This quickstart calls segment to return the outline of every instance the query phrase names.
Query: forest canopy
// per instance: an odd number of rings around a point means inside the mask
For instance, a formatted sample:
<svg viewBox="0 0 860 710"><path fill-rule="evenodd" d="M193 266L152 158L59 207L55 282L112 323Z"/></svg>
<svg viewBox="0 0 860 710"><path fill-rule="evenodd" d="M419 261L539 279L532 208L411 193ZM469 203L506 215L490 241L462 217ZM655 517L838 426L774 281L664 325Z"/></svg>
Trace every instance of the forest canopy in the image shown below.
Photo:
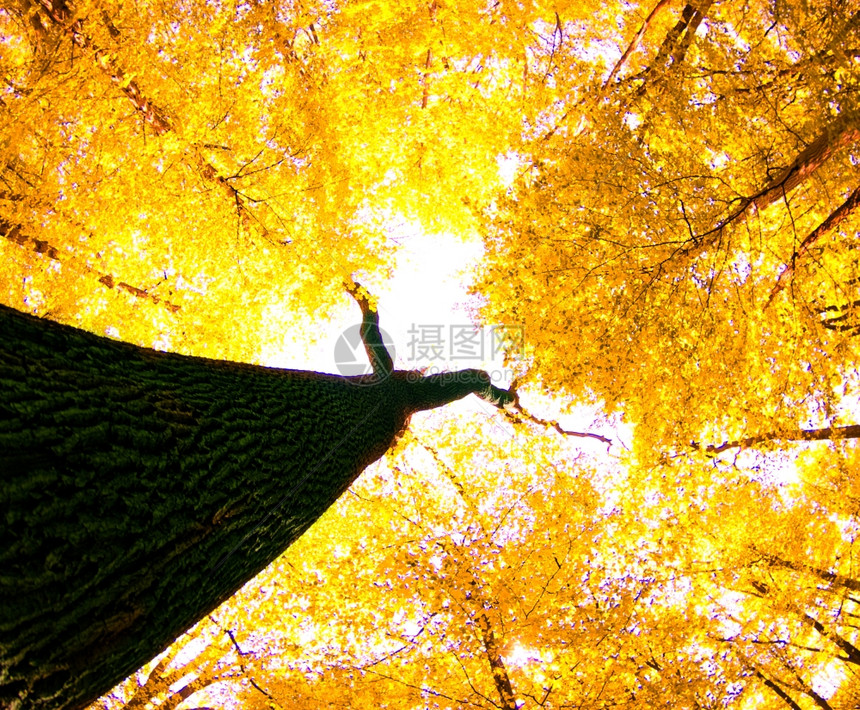
<svg viewBox="0 0 860 710"><path fill-rule="evenodd" d="M855 708L860 702L860 572L852 560L860 513L858 386L860 177L860 4L848 0L783 2L761 0L610 2L236 2L116 0L9 0L0 9L0 301L14 308L148 347L245 362L320 331L345 303L344 280L354 277L374 290L395 273L400 246L392 225L409 222L427 234L482 244L483 256L469 287L475 324L521 324L526 342L506 363L532 416L488 417L461 407L422 421L278 562L97 707L327 707L456 708ZM611 446L573 435L567 422L585 407Z"/></svg>

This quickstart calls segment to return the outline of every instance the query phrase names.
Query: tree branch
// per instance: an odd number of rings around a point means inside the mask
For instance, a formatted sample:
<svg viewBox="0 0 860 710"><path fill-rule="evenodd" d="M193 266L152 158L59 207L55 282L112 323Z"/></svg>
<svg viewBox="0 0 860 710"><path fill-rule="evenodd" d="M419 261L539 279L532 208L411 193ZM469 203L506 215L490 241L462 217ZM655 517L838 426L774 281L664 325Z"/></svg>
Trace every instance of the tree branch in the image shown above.
<svg viewBox="0 0 860 710"><path fill-rule="evenodd" d="M439 373L423 377L415 373L404 373L413 385L413 412L444 405L472 393L496 407L504 408L515 402L516 394L513 390L504 390L493 385L489 373L475 369L467 369L458 371ZM394 373L392 358L382 339L377 309L366 290L352 279L344 279L347 291L356 301L361 309L363 317L360 333L375 377L382 379Z"/></svg>
<svg viewBox="0 0 860 710"><path fill-rule="evenodd" d="M751 201L759 211L777 201L804 181L839 149L857 141L860 136L860 130L856 125L855 115L844 113L833 121L803 150L796 156L795 160L778 175L758 194Z"/></svg>
<svg viewBox="0 0 860 710"><path fill-rule="evenodd" d="M700 7L694 8L693 14L688 23L672 55L672 65L678 65L683 61L688 50L696 34L698 28L712 4L712 0L705 0Z"/></svg>
<svg viewBox="0 0 860 710"><path fill-rule="evenodd" d="M817 631L821 635L827 638L846 654L845 658L837 656L841 660L851 663L855 665L860 665L860 650L850 642L834 631L829 630L819 621L807 613L802 614L803 619Z"/></svg>
<svg viewBox="0 0 860 710"><path fill-rule="evenodd" d="M502 710L517 710L517 703L512 684L499 647L490 621L485 611L481 610L476 616L478 625L480 629L487 657L491 670L496 688L500 698ZM477 586L473 580L473 586Z"/></svg>
<svg viewBox="0 0 860 710"><path fill-rule="evenodd" d="M605 436L589 432L582 432L567 430L561 427L559 423L555 421L545 420L534 415L524 409L519 400L519 396L516 390L516 379L512 384L511 388L508 392L512 397L511 408L515 412L505 412L513 422L518 423L523 419L527 420L539 425L553 429L562 435L579 438L590 438L600 441L610 447L613 441Z"/></svg>
<svg viewBox="0 0 860 710"><path fill-rule="evenodd" d="M803 240L792 256L790 261L781 271L766 303L765 308L769 306L779 292L783 289L794 272L797 259L806 254L815 242L832 230L854 212L860 202L860 187L857 187L839 208L834 211Z"/></svg>
<svg viewBox="0 0 860 710"><path fill-rule="evenodd" d="M814 575L833 586L853 591L860 591L860 580L855 579L834 573L828 571L808 564L792 562L771 554L764 552L753 546L752 549L758 554L770 565L790 569L796 572L806 571Z"/></svg>
<svg viewBox="0 0 860 710"><path fill-rule="evenodd" d="M764 685L770 689L788 705L793 710L803 710L800 706L784 691L773 681L767 678L757 670L755 670L755 674L764 684Z"/></svg>
<svg viewBox="0 0 860 710"><path fill-rule="evenodd" d="M705 248L714 242L728 225L740 218L744 217L750 208L762 210L782 199L826 162L836 151L860 139L860 129L856 126L855 115L844 113L829 124L808 146L798 153L792 163L753 195L742 198L738 207L714 227L690 239L687 246L678 250L673 256L690 256L695 249Z"/></svg>
<svg viewBox="0 0 860 710"><path fill-rule="evenodd" d="M92 50L97 64L110 75L111 79L128 98L151 126L158 136L173 130L173 126L166 113L157 106L146 99L136 81L117 65L108 52L94 44L91 37L84 33L82 19L73 20L73 13L64 0L40 0L40 4L51 20L64 30L78 47ZM108 25L109 30L114 26Z"/></svg>
<svg viewBox="0 0 860 710"><path fill-rule="evenodd" d="M366 292L361 285L351 279L345 282L348 293L353 297L360 307L363 318L360 330L361 337L374 374L378 378L388 377L394 370L393 361L384 343L379 326L379 319L376 304L372 303Z"/></svg>
<svg viewBox="0 0 860 710"><path fill-rule="evenodd" d="M829 427L818 429L805 430L801 429L782 432L771 432L738 440L731 441L718 445L710 445L703 447L696 442L691 442L691 448L704 451L709 454L717 454L731 448L745 448L773 440L798 441L816 441L850 439L860 438L860 425L854 424L838 427Z"/></svg>
<svg viewBox="0 0 860 710"><path fill-rule="evenodd" d="M177 128L166 111L147 98L136 81L112 57L109 51L95 44L91 37L83 31L83 19L72 20L73 14L65 0L39 0L48 17L70 36L74 44L81 48L92 51L96 64L110 76L112 82L123 92L159 137L170 132L178 133ZM235 201L237 213L242 224L247 227L251 221L252 215L242 195L217 170L195 147L194 155L204 178L218 184ZM107 13L103 10L102 17L111 37L116 39L120 33L112 23ZM258 224L265 237L269 231L257 218Z"/></svg>
<svg viewBox="0 0 860 710"><path fill-rule="evenodd" d="M161 304L170 311L175 313L180 310L180 306L158 296L149 293L145 290L131 285L123 281L118 281L113 275L97 270L70 254L62 252L45 240L40 240L23 233L20 225L13 224L0 218L0 236L24 248L28 248L37 253L42 254L59 263L70 263L82 272L94 275L100 283L108 288L122 290L138 298L149 300L155 304Z"/></svg>
<svg viewBox="0 0 860 710"><path fill-rule="evenodd" d="M236 639L232 631L221 626L219 622L210 614L209 619L220 628L228 636L238 656L241 658L249 654L249 652L243 652ZM275 698L267 691L260 687L248 673L244 665L240 661L239 667L243 675L256 690L274 702Z"/></svg>
<svg viewBox="0 0 860 710"><path fill-rule="evenodd" d="M615 65L603 85L605 88L609 85L626 63L629 58L637 48L649 25L659 11L669 4L671 0L660 0L652 10L642 24L639 30L622 56Z"/></svg>

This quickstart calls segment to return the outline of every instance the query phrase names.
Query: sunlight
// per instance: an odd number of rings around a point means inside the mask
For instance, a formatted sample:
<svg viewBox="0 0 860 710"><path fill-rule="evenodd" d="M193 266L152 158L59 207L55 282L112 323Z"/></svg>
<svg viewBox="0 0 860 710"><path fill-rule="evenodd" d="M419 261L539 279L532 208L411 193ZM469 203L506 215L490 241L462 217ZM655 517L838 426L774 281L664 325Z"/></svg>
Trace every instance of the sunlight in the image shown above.
<svg viewBox="0 0 860 710"><path fill-rule="evenodd" d="M517 668L521 668L534 663L545 662L544 656L548 655L532 648L528 648L517 642L516 642L511 650L505 653L503 657L507 665Z"/></svg>

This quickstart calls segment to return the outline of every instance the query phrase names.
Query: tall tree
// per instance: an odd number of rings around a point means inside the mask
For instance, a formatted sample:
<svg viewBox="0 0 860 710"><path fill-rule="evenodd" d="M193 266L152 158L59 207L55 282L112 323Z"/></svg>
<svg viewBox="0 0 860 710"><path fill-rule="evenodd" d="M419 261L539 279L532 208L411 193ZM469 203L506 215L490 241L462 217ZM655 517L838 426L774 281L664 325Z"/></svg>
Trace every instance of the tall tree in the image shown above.
<svg viewBox="0 0 860 710"><path fill-rule="evenodd" d="M591 467L571 448L537 456L546 438L579 427L513 411L514 440L467 418L426 435L423 459L405 445L376 469L387 482L356 488L231 605L213 615L236 635L248 704L381 706L501 706L852 708L858 640L852 550L857 528L857 283L858 8L857 0L814 0L800 4L759 0L489 3L425 0L253 3L8 0L0 10L0 302L141 345L240 362L261 362L301 328L314 329L338 307L345 275L380 280L395 262L403 225L485 236L485 260L475 300L486 323L524 323L529 351L516 365L521 396L557 410L586 401L633 425L629 453L605 430L611 458ZM199 435L170 390L142 407L141 422L156 418L177 444ZM210 526L240 525L224 502L205 521ZM162 665L135 703L176 676ZM282 500L260 481L260 500ZM46 466L54 452L24 453ZM385 353L371 345L372 360L386 368ZM213 678L203 659L198 686Z"/></svg>
<svg viewBox="0 0 860 710"><path fill-rule="evenodd" d="M384 454L414 412L436 407L474 393L502 406L512 395L492 386L488 374L474 370L428 376L394 371L379 334L377 318L365 297L357 295L364 314L362 331L375 374L356 378L265 368L163 353L114 341L7 309L0 309L0 412L3 527L0 560L4 571L0 583L2 701L12 707L78 707L88 703L148 660L272 561L331 505L367 465Z"/></svg>

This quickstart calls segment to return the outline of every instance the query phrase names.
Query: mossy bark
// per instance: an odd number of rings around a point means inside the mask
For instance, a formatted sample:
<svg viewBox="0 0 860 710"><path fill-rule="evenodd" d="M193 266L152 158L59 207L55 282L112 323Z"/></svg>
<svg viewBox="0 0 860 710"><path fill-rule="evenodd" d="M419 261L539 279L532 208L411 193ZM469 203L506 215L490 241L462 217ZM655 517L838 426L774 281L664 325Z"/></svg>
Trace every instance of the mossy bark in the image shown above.
<svg viewBox="0 0 860 710"><path fill-rule="evenodd" d="M436 406L473 392L492 390L484 373L470 370L455 377L418 378L400 371L383 378L346 378L310 372L274 369L155 352L0 308L0 705L25 708L80 708L142 665L277 557L327 509L366 466L384 454L413 411Z"/></svg>

